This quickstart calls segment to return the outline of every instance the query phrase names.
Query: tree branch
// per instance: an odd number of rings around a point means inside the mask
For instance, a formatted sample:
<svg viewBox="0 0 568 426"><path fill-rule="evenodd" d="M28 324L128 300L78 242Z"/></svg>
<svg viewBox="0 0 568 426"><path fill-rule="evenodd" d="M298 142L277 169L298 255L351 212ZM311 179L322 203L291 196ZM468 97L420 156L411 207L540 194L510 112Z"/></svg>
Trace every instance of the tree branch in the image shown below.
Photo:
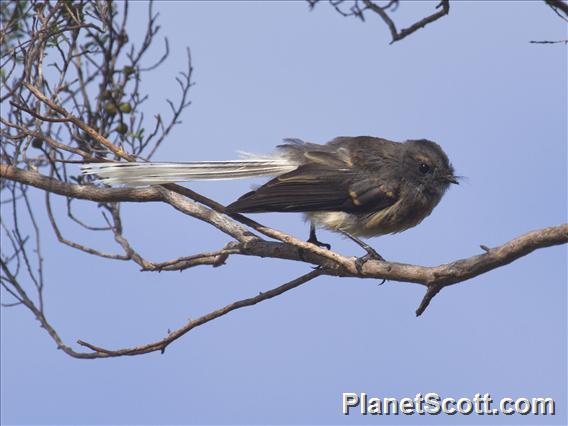
<svg viewBox="0 0 568 426"><path fill-rule="evenodd" d="M436 7L441 9L440 10L420 20L408 27L398 31L394 22L390 17L385 10L370 0L363 0L365 7L371 10L375 13L378 14L388 27L391 33L392 39L391 44L402 39L418 30L448 14L450 9L450 5L449 0L441 0L440 4Z"/></svg>
<svg viewBox="0 0 568 426"><path fill-rule="evenodd" d="M275 297L308 282L322 274L321 270L314 270L289 282L266 292L261 292L257 296L237 301L200 317L194 320L190 320L183 326L171 332L164 338L158 341L130 348L115 350L110 350L98 347L86 342L79 340L77 343L94 351L94 353L84 355L90 355L98 358L139 355L156 351L163 353L169 344L178 339L193 329L204 324L238 309L256 304Z"/></svg>
<svg viewBox="0 0 568 426"><path fill-rule="evenodd" d="M559 16L563 19L568 21L568 3L565 2L561 0L544 0L547 5ZM564 16L561 14L563 12Z"/></svg>
<svg viewBox="0 0 568 426"><path fill-rule="evenodd" d="M80 119L67 111L62 107L51 100L46 96L37 88L28 82L24 82L23 85L39 100L64 117L62 121L69 121L85 132L91 138L107 148L118 157L130 161L134 161L135 158L120 148L115 145L106 138L101 135L90 126Z"/></svg>
<svg viewBox="0 0 568 426"><path fill-rule="evenodd" d="M157 187L135 188L103 188L92 186L71 184L52 178L45 176L33 171L24 170L4 163L0 163L0 177L31 186L53 193L79 199L101 202L116 202L120 201L139 202L144 202L161 201L162 198Z"/></svg>
<svg viewBox="0 0 568 426"><path fill-rule="evenodd" d="M507 264L537 249L562 244L568 243L568 224L531 232L490 250L487 253L436 267L425 267L377 261L369 261L364 267L361 278L372 278L378 269L391 270L383 275L393 279L398 278L427 285L428 290L416 313L422 314L434 296L444 287L458 283L488 271ZM170 333L163 339L150 343L129 348L114 350L107 349L79 340L78 344L92 350L92 353L81 353L74 351L56 339L58 347L73 357L82 358L102 358L137 355L158 351L164 352L167 346L193 329L242 307L251 306L274 297L308 282L317 276L334 274L324 268L319 268L283 285L253 297L237 301L194 320L189 320L185 325ZM252 242L253 251L270 252L268 246L258 242ZM267 243L275 246L282 246L282 243ZM347 273L343 276L353 276ZM39 321L46 321L44 317ZM45 327L50 331L52 327Z"/></svg>

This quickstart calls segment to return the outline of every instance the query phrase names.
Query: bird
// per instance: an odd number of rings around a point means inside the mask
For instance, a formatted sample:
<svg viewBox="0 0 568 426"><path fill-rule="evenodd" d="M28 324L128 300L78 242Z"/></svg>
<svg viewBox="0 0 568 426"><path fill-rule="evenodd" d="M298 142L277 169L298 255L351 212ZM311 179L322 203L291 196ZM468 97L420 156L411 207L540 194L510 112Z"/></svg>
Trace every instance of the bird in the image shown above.
<svg viewBox="0 0 568 426"><path fill-rule="evenodd" d="M331 247L317 240L316 228L323 228L343 234L364 248L371 257L382 259L380 255L361 239L401 232L417 225L429 216L451 184L459 183L453 167L440 145L428 139L415 139L399 142L371 136L342 136L321 145L291 138L278 145L274 153L267 155L242 154L240 159L224 161L162 162L109 162L87 163L81 167L84 175L96 175L99 181L107 185L122 184L131 186L163 184L187 181L236 179L258 177L273 177L268 182L245 194L226 207L225 213L303 212L310 223L310 233L308 241L322 247Z"/></svg>

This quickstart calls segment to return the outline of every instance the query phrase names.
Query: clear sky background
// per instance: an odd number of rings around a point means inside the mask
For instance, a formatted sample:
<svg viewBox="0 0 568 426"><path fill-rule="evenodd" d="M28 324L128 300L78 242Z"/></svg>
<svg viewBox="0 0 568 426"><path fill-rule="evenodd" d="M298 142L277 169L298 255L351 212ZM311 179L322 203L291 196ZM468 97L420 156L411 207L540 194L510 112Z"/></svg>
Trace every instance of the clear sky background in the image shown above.
<svg viewBox="0 0 568 426"><path fill-rule="evenodd" d="M565 24L542 2L527 2L453 2L450 15L392 46L386 25L371 15L366 23L341 17L323 2L310 13L305 2L267 3L157 3L163 34L170 37L172 53L165 66L142 81L150 96L146 116L169 110L164 98L178 95L175 74L184 68L186 45L191 47L195 69L192 105L155 160L230 159L239 150L264 153L288 136L323 143L339 135L372 135L397 140L428 137L442 145L465 182L451 188L433 214L419 226L404 233L369 240L388 260L432 266L480 253L479 244L495 246L531 230L566 222L567 190L567 58L565 45L531 45L528 41L566 39ZM26 309L2 309L2 424L453 424L566 424L567 331L566 246L540 250L507 266L442 291L420 319L413 314L424 293L423 286L392 282L377 287L377 281L324 277L260 305L235 312L194 330L160 354L94 361L73 359L59 351ZM310 270L306 264L233 256L223 268L200 267L180 273L141 273L136 265L93 257L58 244L44 220L44 252L46 256L46 315L68 343L81 339L112 349L157 340L190 318L279 285ZM430 392L457 398L487 392L495 397L555 397L558 413L555 417L513 416L445 416L376 418L341 414L341 392L366 392L372 396L401 397ZM227 236L166 206L124 204L125 234L142 254L156 262L223 246ZM223 203L233 201L256 181L195 183L190 186ZM298 214L255 215L261 222L306 239L309 228ZM424 15L434 4L403 3L393 16L401 27ZM110 250L114 246L110 236L91 235L69 226L64 231L86 243ZM319 236L344 255L360 255L362 250L333 233L323 231ZM133 38L142 33L146 10L144 3L131 3ZM99 218L96 207L85 202L84 218Z"/></svg>

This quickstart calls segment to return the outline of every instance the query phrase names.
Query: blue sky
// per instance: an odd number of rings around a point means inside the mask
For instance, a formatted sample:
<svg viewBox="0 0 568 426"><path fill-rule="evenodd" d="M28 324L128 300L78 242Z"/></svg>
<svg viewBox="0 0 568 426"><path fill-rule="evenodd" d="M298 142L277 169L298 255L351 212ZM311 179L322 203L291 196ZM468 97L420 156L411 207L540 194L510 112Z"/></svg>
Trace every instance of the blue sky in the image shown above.
<svg viewBox="0 0 568 426"><path fill-rule="evenodd" d="M401 234L368 240L388 260L431 266L480 253L479 244L495 246L531 230L567 222L566 46L529 44L530 40L567 38L563 22L542 2L453 2L450 15L393 46L384 23L371 16L366 23L341 17L323 2L310 13L306 3L157 2L163 32L170 38L172 53L166 64L142 82L150 95L146 116L169 110L164 98L177 96L176 73L184 68L185 46L191 47L195 70L190 109L154 159L165 160L231 159L238 150L267 153L286 136L322 143L340 135L372 135L397 140L428 137L442 145L465 182L451 189L432 215L419 226ZM421 318L413 316L423 294L423 287L391 281L379 287L375 281L324 277L260 305L235 312L195 330L168 348L165 354L95 361L76 360L62 354L24 308L2 309L2 424L455 424L566 424L567 275L565 246L541 250L506 266L441 292ZM157 340L189 318L279 285L308 271L308 265L234 256L221 268L200 267L180 273L141 273L133 263L111 262L57 244L44 217L46 265L46 315L68 343L80 339L112 349ZM341 415L341 392L366 392L371 395L401 397L430 392L458 398L489 392L494 398L548 396L558 400L556 417L399 417L379 418ZM164 205L123 205L126 237L149 259L163 260L221 247L228 241L227 236ZM227 204L259 181L192 183L191 188ZM253 218L305 239L309 228L297 214L262 214ZM393 16L404 25L423 15L432 4L403 3ZM325 230L319 237L345 255L360 255L359 247ZM64 231L86 243L111 250L112 238L84 233L70 225ZM131 3L132 37L143 32L144 3ZM85 202L84 218L101 219L95 206Z"/></svg>

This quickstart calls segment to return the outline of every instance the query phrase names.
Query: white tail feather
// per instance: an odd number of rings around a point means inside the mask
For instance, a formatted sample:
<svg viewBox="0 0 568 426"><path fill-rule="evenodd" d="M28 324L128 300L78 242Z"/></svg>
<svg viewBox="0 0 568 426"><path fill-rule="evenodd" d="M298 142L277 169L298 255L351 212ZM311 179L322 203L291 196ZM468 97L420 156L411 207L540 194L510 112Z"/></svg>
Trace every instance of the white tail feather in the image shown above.
<svg viewBox="0 0 568 426"><path fill-rule="evenodd" d="M84 175L97 175L100 181L107 184L146 185L171 183L183 181L202 180L215 180L236 179L263 176L276 176L296 169L298 164L286 158L262 157L255 158L251 156L242 160L220 161L211 161L176 163L86 163L81 168Z"/></svg>

